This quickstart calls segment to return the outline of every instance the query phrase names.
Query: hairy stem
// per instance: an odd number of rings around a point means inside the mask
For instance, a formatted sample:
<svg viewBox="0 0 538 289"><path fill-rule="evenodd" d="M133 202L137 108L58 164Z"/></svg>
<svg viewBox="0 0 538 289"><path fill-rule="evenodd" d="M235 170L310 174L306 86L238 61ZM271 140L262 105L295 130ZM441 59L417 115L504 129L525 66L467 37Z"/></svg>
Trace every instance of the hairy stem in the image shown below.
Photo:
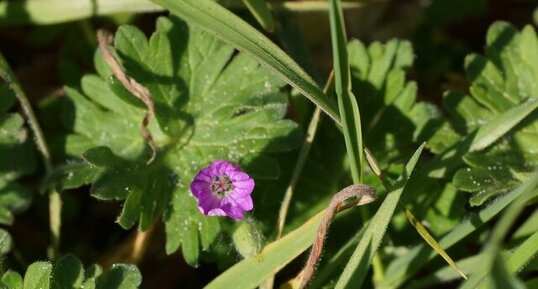
<svg viewBox="0 0 538 289"><path fill-rule="evenodd" d="M300 289L304 288L312 277L317 263L321 254L328 229L336 213L352 206L359 206L370 203L376 199L375 190L367 185L355 184L345 188L336 194L331 200L326 210L317 232L308 260L303 270L299 274L301 282L298 288Z"/></svg>
<svg viewBox="0 0 538 289"><path fill-rule="evenodd" d="M149 164L153 162L157 154L157 148L153 140L152 136L147 127L151 118L155 116L155 112L154 103L151 94L148 89L126 74L110 50L109 45L113 37L103 30L98 30L97 35L100 50L103 55L105 61L114 74L126 89L145 104L147 109L146 113L142 121L140 129L143 137L146 142L151 149L152 153L146 164Z"/></svg>

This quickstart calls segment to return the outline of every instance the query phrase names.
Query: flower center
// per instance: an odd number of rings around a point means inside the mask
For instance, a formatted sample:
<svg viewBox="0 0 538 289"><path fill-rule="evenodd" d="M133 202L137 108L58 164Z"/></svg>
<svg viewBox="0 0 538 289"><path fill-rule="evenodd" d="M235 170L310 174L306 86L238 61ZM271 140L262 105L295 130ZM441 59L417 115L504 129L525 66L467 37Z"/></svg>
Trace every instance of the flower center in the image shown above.
<svg viewBox="0 0 538 289"><path fill-rule="evenodd" d="M233 183L232 182L229 177L224 175L219 175L221 176L217 176L212 180L211 185L211 191L219 197L225 197L230 191L234 189Z"/></svg>

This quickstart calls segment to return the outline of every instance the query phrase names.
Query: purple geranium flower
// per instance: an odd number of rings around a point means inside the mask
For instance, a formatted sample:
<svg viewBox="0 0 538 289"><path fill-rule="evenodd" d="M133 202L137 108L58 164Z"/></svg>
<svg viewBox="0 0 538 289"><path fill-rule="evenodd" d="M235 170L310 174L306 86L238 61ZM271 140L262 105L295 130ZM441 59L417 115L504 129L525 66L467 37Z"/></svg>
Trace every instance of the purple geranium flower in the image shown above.
<svg viewBox="0 0 538 289"><path fill-rule="evenodd" d="M200 170L191 183L190 188L198 203L198 207L202 214L212 216L227 216L233 219L242 219L244 216L244 211L249 211L253 209L253 202L250 195L254 187L254 180L247 174L243 172L236 166L224 160L220 160L209 163L209 166Z"/></svg>

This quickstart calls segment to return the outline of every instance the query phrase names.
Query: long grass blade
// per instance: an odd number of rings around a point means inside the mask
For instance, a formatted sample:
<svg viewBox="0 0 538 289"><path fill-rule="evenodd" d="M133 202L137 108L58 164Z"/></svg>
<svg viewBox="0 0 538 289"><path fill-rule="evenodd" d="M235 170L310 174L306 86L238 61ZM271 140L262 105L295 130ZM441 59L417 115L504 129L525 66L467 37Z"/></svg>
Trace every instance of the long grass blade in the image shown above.
<svg viewBox="0 0 538 289"><path fill-rule="evenodd" d="M334 70L335 74L335 89L338 101L338 106L340 114L349 162L354 183L362 183L363 145L360 115L358 105L355 97L351 91L351 86L350 71L347 52L347 41L343 19L343 15L340 0L330 0L329 16L330 20Z"/></svg>
<svg viewBox="0 0 538 289"><path fill-rule="evenodd" d="M416 230L419 234L425 241L433 249L453 268L465 279L467 279L466 275L446 252L429 232L422 224L414 215L411 210L408 209L403 202L400 202L399 205L404 210L406 217L410 223ZM365 153L367 161L370 166L372 170L378 177L387 191L392 191L392 185L384 176L377 163L376 159L368 149L365 149Z"/></svg>
<svg viewBox="0 0 538 289"><path fill-rule="evenodd" d="M311 246L315 238L316 232L325 211L325 209L310 219L297 229L289 233L282 238L268 245L258 254L250 258L244 259L228 269L218 276L205 287L205 289L235 288L240 289L254 288L258 286Z"/></svg>
<svg viewBox="0 0 538 289"><path fill-rule="evenodd" d="M446 249L450 248L478 229L491 220L523 193L534 184L527 182L521 186L500 197L490 205L482 210L477 214L464 221L439 240L439 245ZM411 276L421 269L432 259L438 255L434 252L430 251L423 243L411 249L409 253L397 259L390 264L386 272L385 277L378 287L382 289L392 289L397 288Z"/></svg>
<svg viewBox="0 0 538 289"><path fill-rule="evenodd" d="M26 25L30 24L41 25L47 25L83 19L91 17L109 15L119 13L138 13L159 12L165 10L149 0L48 0L27 0L25 1L0 1L0 26ZM287 11L295 13L325 12L329 9L326 1L286 1L278 2L266 3L272 11ZM221 4L230 9L245 9L245 5L237 0L218 0ZM348 2L343 2L343 9L356 9L364 6L366 3Z"/></svg>
<svg viewBox="0 0 538 289"><path fill-rule="evenodd" d="M478 130L469 151L478 151L483 149L490 145L513 128L515 126L538 107L538 97L527 101L499 115L491 120L485 125L481 127Z"/></svg>
<svg viewBox="0 0 538 289"><path fill-rule="evenodd" d="M371 262L377 250L386 231L388 225L394 213L396 207L415 166L423 149L426 144L422 144L416 151L406 165L404 172L400 177L394 187L393 191L389 193L380 207L369 223L367 228L352 256L346 266L337 283L335 288L360 288L361 285L370 267Z"/></svg>
<svg viewBox="0 0 538 289"><path fill-rule="evenodd" d="M450 148L435 157L424 169L427 173L429 177L438 178L447 177L451 171L461 164L461 159L463 155L470 151L476 151L484 149L499 139L517 125L521 121L538 107L538 99L534 98L518 105L508 110L492 119L475 131L469 134L463 138L457 143Z"/></svg>

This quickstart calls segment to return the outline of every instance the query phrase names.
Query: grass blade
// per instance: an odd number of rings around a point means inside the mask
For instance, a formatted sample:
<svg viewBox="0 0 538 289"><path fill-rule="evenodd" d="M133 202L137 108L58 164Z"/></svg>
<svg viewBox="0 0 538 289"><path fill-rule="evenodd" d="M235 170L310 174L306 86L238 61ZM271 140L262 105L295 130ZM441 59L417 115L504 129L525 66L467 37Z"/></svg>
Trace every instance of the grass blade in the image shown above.
<svg viewBox="0 0 538 289"><path fill-rule="evenodd" d="M172 0L152 0L155 2L191 23L198 25L198 26L241 51L249 55L280 77L290 85L298 90L339 124L340 124L340 118L337 112L334 104L323 92L309 75L283 51L266 37L254 28L238 17L215 2L207 0L184 0L180 1Z"/></svg>
<svg viewBox="0 0 538 289"><path fill-rule="evenodd" d="M325 209L307 221L302 226L286 235L282 238L268 245L258 254L250 258L244 259L228 269L217 277L204 288L209 289L231 288L244 289L257 287L306 250L312 245L318 228L325 211ZM256 268L256 270L251 269Z"/></svg>
<svg viewBox="0 0 538 289"><path fill-rule="evenodd" d="M467 279L466 275L446 252L439 244L431 235L428 231L416 218L409 209L404 207L405 214L410 223L414 226L416 230L426 243L433 249L453 268L465 279Z"/></svg>
<svg viewBox="0 0 538 289"><path fill-rule="evenodd" d="M365 277L370 268L370 264L377 250L386 231L387 226L391 219L396 207L414 168L423 149L425 144L422 144L413 155L406 166L404 172L395 185L393 191L389 193L375 215L372 218L365 232L338 281L335 288L360 288Z"/></svg>
<svg viewBox="0 0 538 289"><path fill-rule="evenodd" d="M411 224L425 241L431 247L440 255L445 259L445 261L459 273L463 278L467 279L467 276L463 272L446 252L433 237L429 232L422 224L414 215L411 210L408 209L403 202L400 202L400 207L404 210L406 217ZM376 160L370 151L366 147L365 152L367 161L375 175L377 176L383 185L388 191L392 191L392 185L384 176L379 167Z"/></svg>
<svg viewBox="0 0 538 289"><path fill-rule="evenodd" d="M132 13L157 12L165 10L149 0L75 0L27 0L25 1L0 1L0 26L8 26L34 24L43 25L47 25L83 19L91 17L109 15L117 13ZM280 11L284 10L296 13L301 13L324 12L328 10L328 3L325 1L310 1L304 2L286 1L282 2L265 3L274 11ZM219 0L222 4L231 9L245 9L245 7L240 1L233 1ZM364 3L348 2L343 2L343 9L356 9L365 5Z"/></svg>
<svg viewBox="0 0 538 289"><path fill-rule="evenodd" d="M490 145L518 124L522 120L538 107L538 98L534 98L520 104L499 115L491 120L485 125L479 128L469 151L476 151L481 150Z"/></svg>
<svg viewBox="0 0 538 289"><path fill-rule="evenodd" d="M342 123L348 158L354 183L362 183L363 145L360 115L358 105L355 97L351 91L351 86L350 71L347 52L347 41L343 19L341 4L339 0L330 0L329 16L330 20L334 70L335 74L335 89L338 101L338 106Z"/></svg>
<svg viewBox="0 0 538 289"><path fill-rule="evenodd" d="M490 120L483 126L467 135L451 147L435 157L424 169L427 173L429 177L440 178L448 177L449 173L462 163L461 158L468 152L481 150L492 144L516 126L522 120L531 113L538 107L538 99L531 99L517 106L510 109Z"/></svg>
<svg viewBox="0 0 538 289"><path fill-rule="evenodd" d="M510 273L514 274L518 272L528 264L538 253L538 232L535 232L520 245L519 245L517 249L511 252L507 260L507 267Z"/></svg>
<svg viewBox="0 0 538 289"><path fill-rule="evenodd" d="M523 193L524 193L532 183L528 182L523 185L500 197L490 205L463 222L438 241L443 248L448 249L459 242L491 220ZM385 289L392 289L397 288L411 276L417 272L427 264L427 262L438 255L434 252L430 251L423 243L411 249L409 253L397 259L391 263L387 269L384 280L379 284L378 288Z"/></svg>
<svg viewBox="0 0 538 289"><path fill-rule="evenodd" d="M522 211L530 199L534 198L538 195L538 191L534 189L538 186L538 173L534 173L530 178L523 186L525 189L523 193L507 208L505 212L499 220L491 234L490 238L483 249L484 257L480 271L472 275L460 288L463 289L473 289L481 286L486 279L487 276L495 273L494 263L500 258L500 250L502 242L512 226L516 219ZM506 274L510 274L507 271Z"/></svg>

